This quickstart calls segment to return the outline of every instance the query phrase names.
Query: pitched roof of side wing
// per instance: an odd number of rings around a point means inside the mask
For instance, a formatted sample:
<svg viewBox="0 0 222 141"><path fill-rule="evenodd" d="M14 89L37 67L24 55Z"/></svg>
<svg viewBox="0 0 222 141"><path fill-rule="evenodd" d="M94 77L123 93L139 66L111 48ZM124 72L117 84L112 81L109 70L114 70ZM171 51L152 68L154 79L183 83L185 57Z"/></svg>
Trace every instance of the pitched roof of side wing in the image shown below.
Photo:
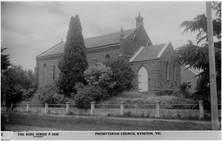
<svg viewBox="0 0 222 141"><path fill-rule="evenodd" d="M150 46L141 47L130 60L130 62L135 62L149 60L160 58L162 54L165 50L169 44L170 43L164 43L166 44L162 44Z"/></svg>

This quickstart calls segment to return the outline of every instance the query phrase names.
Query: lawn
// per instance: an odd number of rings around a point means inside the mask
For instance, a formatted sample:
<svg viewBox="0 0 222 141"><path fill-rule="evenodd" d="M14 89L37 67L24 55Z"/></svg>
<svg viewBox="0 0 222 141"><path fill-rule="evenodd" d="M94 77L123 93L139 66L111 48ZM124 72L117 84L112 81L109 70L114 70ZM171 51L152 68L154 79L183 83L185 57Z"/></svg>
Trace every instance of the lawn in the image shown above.
<svg viewBox="0 0 222 141"><path fill-rule="evenodd" d="M34 126L39 127L55 128L56 129L71 131L132 131L132 130L136 131L141 130L145 131L154 130L211 130L211 126L209 125L202 124L198 124L186 122L177 122L155 121L139 121L121 120L109 119L105 117L92 118L88 117L89 118L81 117L61 117L46 115L41 115L30 113L19 113L13 112L15 113L1 113L1 119L2 117L1 123L3 126L12 125Z"/></svg>
<svg viewBox="0 0 222 141"><path fill-rule="evenodd" d="M143 93L135 91L127 91L129 92L124 92L106 101L102 102L104 104L112 104L124 102L126 104L136 104L134 103L141 104L146 104L155 103L156 101L160 101L162 105L163 104L197 104L197 102L191 99L182 98L171 95L167 95L157 96L157 95L153 93L151 94Z"/></svg>

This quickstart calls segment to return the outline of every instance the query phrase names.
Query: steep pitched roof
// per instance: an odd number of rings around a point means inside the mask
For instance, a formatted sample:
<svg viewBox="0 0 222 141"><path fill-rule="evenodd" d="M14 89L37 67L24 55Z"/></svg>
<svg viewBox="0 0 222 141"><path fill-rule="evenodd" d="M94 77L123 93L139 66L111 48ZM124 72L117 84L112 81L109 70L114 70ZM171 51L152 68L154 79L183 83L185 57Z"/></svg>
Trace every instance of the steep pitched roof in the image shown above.
<svg viewBox="0 0 222 141"><path fill-rule="evenodd" d="M202 70L195 69L193 68L189 68L189 66L184 66L186 67L184 68L189 70L196 75L200 74L202 71Z"/></svg>
<svg viewBox="0 0 222 141"><path fill-rule="evenodd" d="M103 46L113 44L120 43L120 32L114 32L116 33L112 33L104 35L92 37L84 39L84 41L86 49L91 49L95 47ZM45 51L36 57L50 56L51 55L60 54L64 52L65 43L62 40L61 42ZM131 29L123 31L123 36L124 38L129 35L129 34L135 30L135 28L133 29Z"/></svg>
<svg viewBox="0 0 222 141"><path fill-rule="evenodd" d="M130 60L130 62L135 62L139 61L150 60L155 59L160 57L159 54L165 50L166 45L169 45L167 44L158 44L160 45L155 45L151 46L141 47Z"/></svg>
<svg viewBox="0 0 222 141"><path fill-rule="evenodd" d="M47 56L56 54L63 53L65 44L62 40L61 42L55 45L42 53L37 56L38 57Z"/></svg>

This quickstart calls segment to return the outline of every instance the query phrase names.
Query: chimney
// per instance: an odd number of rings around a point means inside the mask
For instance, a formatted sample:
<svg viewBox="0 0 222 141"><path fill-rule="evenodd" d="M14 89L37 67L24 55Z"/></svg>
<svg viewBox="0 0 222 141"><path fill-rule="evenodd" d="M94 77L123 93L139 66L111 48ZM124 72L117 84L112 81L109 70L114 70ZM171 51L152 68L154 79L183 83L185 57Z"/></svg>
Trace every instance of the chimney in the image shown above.
<svg viewBox="0 0 222 141"><path fill-rule="evenodd" d="M120 33L120 41L124 39L123 30L121 26Z"/></svg>
<svg viewBox="0 0 222 141"><path fill-rule="evenodd" d="M121 26L120 33L120 54L123 54L124 40L123 30Z"/></svg>
<svg viewBox="0 0 222 141"><path fill-rule="evenodd" d="M143 19L144 19L140 14L140 12L136 18L135 17L136 21L136 27L141 26L139 25L143 25Z"/></svg>

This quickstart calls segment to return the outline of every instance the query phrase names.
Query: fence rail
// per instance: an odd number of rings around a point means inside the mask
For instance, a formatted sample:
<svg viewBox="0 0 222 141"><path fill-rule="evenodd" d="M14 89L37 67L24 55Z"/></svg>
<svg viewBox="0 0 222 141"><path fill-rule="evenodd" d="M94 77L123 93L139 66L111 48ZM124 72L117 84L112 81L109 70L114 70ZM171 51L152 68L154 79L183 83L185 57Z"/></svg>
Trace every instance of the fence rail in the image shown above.
<svg viewBox="0 0 222 141"><path fill-rule="evenodd" d="M204 110L203 106L202 101L198 101L198 103L196 104L161 104L158 100L157 102L148 104L127 104L123 103L113 104L96 104L95 102L91 102L91 108L87 110L82 109L78 109L75 104L67 102L66 104L49 104L45 103L44 105L42 104L32 104L28 101L27 104L21 104L17 105L17 110L25 111L26 112L32 112L35 107L37 112L46 113L52 112L52 114L53 109L55 114L57 109L57 113L67 114L72 113L80 114L83 113L91 115L106 115L114 113L119 115L123 115L128 112L140 113L144 114L144 112L148 112L153 113L154 117L159 117L167 113L168 112L174 112L176 111L181 113L188 112L192 112L196 114L199 118L203 118L204 116ZM2 106L2 110L8 110L13 107L6 108L3 104ZM163 110L170 110L164 112ZM222 104L218 104L219 107Z"/></svg>

